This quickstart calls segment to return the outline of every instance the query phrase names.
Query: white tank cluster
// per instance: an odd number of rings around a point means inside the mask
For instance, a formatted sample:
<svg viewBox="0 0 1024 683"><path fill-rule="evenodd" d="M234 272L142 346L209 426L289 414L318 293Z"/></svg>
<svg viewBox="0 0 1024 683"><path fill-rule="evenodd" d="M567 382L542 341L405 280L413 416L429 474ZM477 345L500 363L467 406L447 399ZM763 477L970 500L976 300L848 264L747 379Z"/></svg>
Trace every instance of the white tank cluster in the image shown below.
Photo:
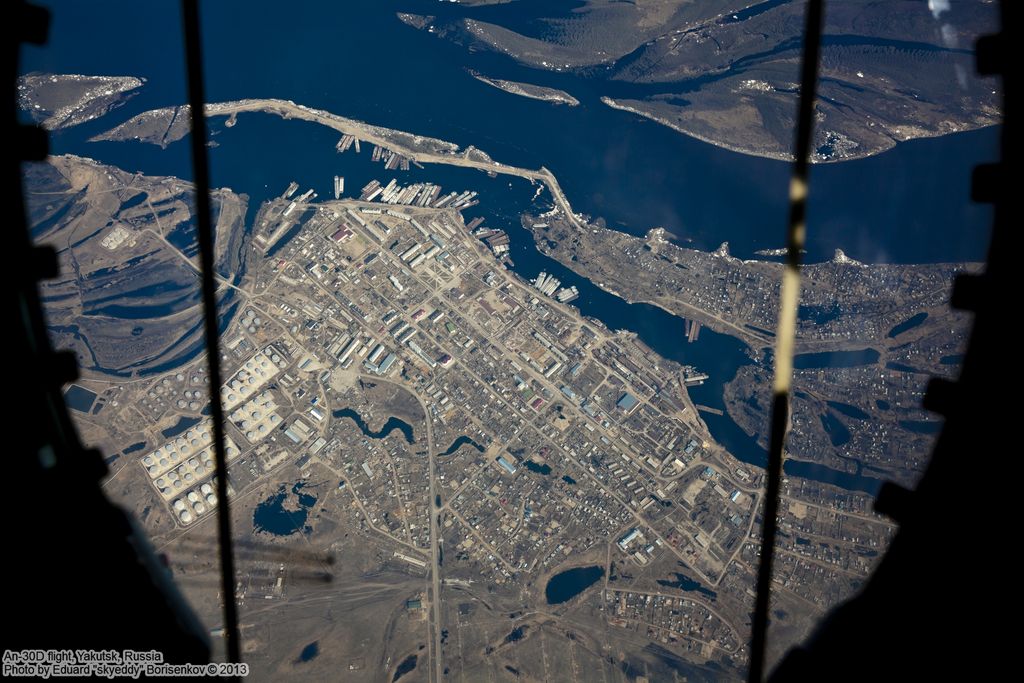
<svg viewBox="0 0 1024 683"><path fill-rule="evenodd" d="M200 372L187 377L184 373L178 373L166 376L152 386L147 395L149 399L163 398L168 401L180 411L186 411L197 412L206 405L208 397L206 391L198 388L193 388L189 385L200 385L206 383L207 378ZM179 385L184 385L183 391ZM177 398L174 397L177 392Z"/></svg>
<svg viewBox="0 0 1024 683"><path fill-rule="evenodd" d="M163 444L141 458L141 462L161 495L170 506L173 514L180 524L188 525L217 505L217 499L213 479L215 469L211 424L206 420ZM271 360L270 354L260 351L244 362L242 366L220 389L225 410L229 411L244 403L246 407L236 412L237 422L247 422L252 441L270 433L281 420L271 392L260 389L282 370L277 363L283 359ZM184 391L183 402L191 409L199 408L202 392L195 388ZM227 436L225 442L227 462L231 462L240 455L240 448ZM247 316L246 323L250 326L258 326L262 323L254 313ZM171 378L165 378L156 389L163 394L169 386ZM192 385L207 381L206 377L196 374L190 378ZM173 379L183 383L186 377L180 373Z"/></svg>
<svg viewBox="0 0 1024 683"><path fill-rule="evenodd" d="M196 453L162 475L155 477L154 482L163 498L169 499L178 495L193 486L211 477L215 473L214 450L212 444L208 444ZM239 456L239 449L228 436L225 443L227 460L230 462Z"/></svg>
<svg viewBox="0 0 1024 683"><path fill-rule="evenodd" d="M195 389L186 389L183 393L183 399L179 399L177 403L180 409L187 408L192 411L198 411L206 402L207 397L205 392Z"/></svg>
<svg viewBox="0 0 1024 683"><path fill-rule="evenodd" d="M244 363L237 373L221 387L221 397L225 410L232 410L253 396L280 371L279 367L261 351Z"/></svg>
<svg viewBox="0 0 1024 683"><path fill-rule="evenodd" d="M249 442L255 444L270 435L275 428L281 424L282 420L280 416L276 411L277 407L272 391L264 390L233 413L230 418L245 435Z"/></svg>
<svg viewBox="0 0 1024 683"><path fill-rule="evenodd" d="M214 507L217 501L214 483L215 468L211 424L207 421L190 428L142 457L141 462L163 499L170 504L172 513L180 524L189 525ZM227 459L229 463L240 455L240 448L227 436L225 443Z"/></svg>
<svg viewBox="0 0 1024 683"><path fill-rule="evenodd" d="M172 512L181 524L189 525L206 513L214 509L217 504L217 498L215 490L215 478L208 482L186 491L174 499L171 505Z"/></svg>
<svg viewBox="0 0 1024 683"><path fill-rule="evenodd" d="M142 462L150 476L154 479L175 467L184 460L196 454L212 441L212 431L208 420L189 429L176 437L171 439L142 458Z"/></svg>
<svg viewBox="0 0 1024 683"><path fill-rule="evenodd" d="M279 352L271 346L268 346L265 351L265 355L270 358L273 363L278 366L279 369L283 370L288 364L289 360L286 358L281 356Z"/></svg>
<svg viewBox="0 0 1024 683"><path fill-rule="evenodd" d="M249 334L254 334L261 329L263 322L262 318L257 313L257 312L250 308L246 310L242 317L241 324Z"/></svg>

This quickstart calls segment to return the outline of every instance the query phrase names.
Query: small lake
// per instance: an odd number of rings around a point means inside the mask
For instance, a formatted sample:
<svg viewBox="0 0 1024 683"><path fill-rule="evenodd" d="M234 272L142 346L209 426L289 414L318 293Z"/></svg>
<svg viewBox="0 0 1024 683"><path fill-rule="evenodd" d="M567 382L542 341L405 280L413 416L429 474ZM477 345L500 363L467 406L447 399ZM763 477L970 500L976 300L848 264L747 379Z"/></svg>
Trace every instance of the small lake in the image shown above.
<svg viewBox="0 0 1024 683"><path fill-rule="evenodd" d="M308 662L315 658L319 653L318 641L314 641L303 648L303 649L299 657L299 662Z"/></svg>
<svg viewBox="0 0 1024 683"><path fill-rule="evenodd" d="M68 407L82 413L88 413L91 409L96 398L97 394L83 387L73 383L64 394L65 401Z"/></svg>
<svg viewBox="0 0 1024 683"><path fill-rule="evenodd" d="M386 437L396 430L400 431L408 444L414 443L414 431L411 425L397 417L389 417L380 430L376 431L371 430L360 414L351 408L345 408L333 411L332 415L336 418L347 418L352 420L359 428L365 436L375 439L381 439Z"/></svg>
<svg viewBox="0 0 1024 683"><path fill-rule="evenodd" d="M927 435L938 434L941 430L944 423L942 420L901 420L898 425L907 430L919 434Z"/></svg>
<svg viewBox="0 0 1024 683"><path fill-rule="evenodd" d="M717 597L717 593L714 591L705 587L697 581L692 579L685 575L674 571L675 580L658 580L657 583L664 587L677 588L685 592L697 592L713 600Z"/></svg>
<svg viewBox="0 0 1024 683"><path fill-rule="evenodd" d="M565 603L583 592L602 578L605 570L599 566L589 566L587 567L578 567L567 570L553 576L548 582L545 588L545 594L546 600L549 605Z"/></svg>
<svg viewBox="0 0 1024 683"><path fill-rule="evenodd" d="M299 482L292 486L291 492L297 496L299 505L298 510L286 509L284 504L289 495L285 485L281 485L277 492L269 498L257 505L253 518L254 531L260 531L279 536L285 536L300 532L307 533L312 530L306 524L309 511L316 502L317 497L301 492L306 484Z"/></svg>
<svg viewBox="0 0 1024 683"><path fill-rule="evenodd" d="M440 456L448 456L456 452L462 445L468 445L474 448L479 452L482 452L486 449L471 438L469 436L463 435L454 440L452 444L444 452L437 454Z"/></svg>
<svg viewBox="0 0 1024 683"><path fill-rule="evenodd" d="M539 464L531 460L526 460L523 464L529 471L546 476L550 474L552 470L550 466L546 464Z"/></svg>
<svg viewBox="0 0 1024 683"><path fill-rule="evenodd" d="M842 446L849 442L851 438L851 433L842 422L831 412L827 412L820 416L821 423L827 434L833 446Z"/></svg>
<svg viewBox="0 0 1024 683"><path fill-rule="evenodd" d="M397 668L392 681L398 681L401 677L415 669L417 664L418 658L417 654L411 654L402 661Z"/></svg>
<svg viewBox="0 0 1024 683"><path fill-rule="evenodd" d="M163 437L169 439L177 436L198 423L200 418L181 417L175 425L164 430L161 433Z"/></svg>
<svg viewBox="0 0 1024 683"><path fill-rule="evenodd" d="M880 356L879 352L874 349L866 348L866 349L847 351L838 351L798 354L794 356L794 368L799 369L832 368L844 368L877 363Z"/></svg>
<svg viewBox="0 0 1024 683"><path fill-rule="evenodd" d="M849 404L836 401L826 401L827 405L838 412L855 419L862 420L870 420L870 415L869 414L857 407Z"/></svg>
<svg viewBox="0 0 1024 683"><path fill-rule="evenodd" d="M928 318L928 314L926 312L922 312L915 315L902 323L895 326L888 332L887 336L890 338L894 338L903 333L923 323Z"/></svg>

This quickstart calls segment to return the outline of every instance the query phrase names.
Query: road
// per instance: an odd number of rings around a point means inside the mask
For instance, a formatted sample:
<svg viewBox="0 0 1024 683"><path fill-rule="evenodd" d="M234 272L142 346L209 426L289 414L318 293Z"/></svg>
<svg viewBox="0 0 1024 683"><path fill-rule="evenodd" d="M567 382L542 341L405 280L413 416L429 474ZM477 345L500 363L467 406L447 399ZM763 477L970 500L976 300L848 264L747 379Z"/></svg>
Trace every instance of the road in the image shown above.
<svg viewBox="0 0 1024 683"><path fill-rule="evenodd" d="M443 659L441 645L441 580L440 547L441 539L438 521L440 513L434 504L439 493L436 476L436 458L432 428L431 414L422 399L417 396L425 415L427 450L429 474L429 495L431 551L431 624L433 648L431 652L433 679L437 683L442 682L443 666Z"/></svg>

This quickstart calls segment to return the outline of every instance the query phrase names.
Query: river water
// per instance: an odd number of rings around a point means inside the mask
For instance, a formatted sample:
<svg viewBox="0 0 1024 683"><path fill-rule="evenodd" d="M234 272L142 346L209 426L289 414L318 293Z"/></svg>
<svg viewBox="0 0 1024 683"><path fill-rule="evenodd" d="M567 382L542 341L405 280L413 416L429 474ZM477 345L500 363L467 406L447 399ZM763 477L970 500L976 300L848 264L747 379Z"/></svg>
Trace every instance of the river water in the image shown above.
<svg viewBox="0 0 1024 683"><path fill-rule="evenodd" d="M203 26L208 100L278 97L372 123L482 148L498 161L531 168L545 166L554 172L574 209L605 220L609 227L637 234L662 225L683 245L712 249L727 240L734 255L751 258L756 250L783 245L788 165L726 151L600 103L600 96L641 97L646 87L604 80L598 68L585 74L544 72L523 67L505 56L466 49L400 23L395 10L434 14L462 12L484 19L499 17L524 32L541 30L523 11L536 1L468 10L425 0L401 2L293 2L286 5L256 0L241 11L229 3L204 3ZM542 269L579 288L578 309L614 329L631 330L661 355L710 373L711 380L691 392L696 402L722 408L722 388L742 364L753 362L739 341L703 328L698 343L686 344L682 321L654 307L623 302L538 252L517 218L522 211L542 211L551 205L546 192L534 201L535 187L525 180L446 166L388 172L370 161L370 152L336 154L337 132L314 124L243 113L233 129L212 121L211 167L214 184L250 195L249 220L262 200L280 194L292 179L328 198L334 175L345 175L348 196L371 179L439 182L446 190L478 190L482 204L467 212L509 232L517 272L530 279ZM825 260L839 247L855 259L874 262L937 262L984 259L991 213L968 199L970 168L995 158L999 129L990 129L900 144L893 150L868 159L813 168L809 214L808 261ZM191 178L188 145L181 141L165 149L136 143L87 143L87 138L147 109L185 102L184 61L177 3L79 3L55 2L50 46L24 49L23 71L143 76L149 80L139 95L106 117L52 136L52 152L81 154L132 171ZM471 78L468 68L495 77L562 88L582 102L573 108L512 96ZM745 462L762 464L765 452L728 417L706 417L714 437ZM802 463L792 474L832 482L849 489L873 490L879 481ZM550 13L569 12L578 2L545 3Z"/></svg>

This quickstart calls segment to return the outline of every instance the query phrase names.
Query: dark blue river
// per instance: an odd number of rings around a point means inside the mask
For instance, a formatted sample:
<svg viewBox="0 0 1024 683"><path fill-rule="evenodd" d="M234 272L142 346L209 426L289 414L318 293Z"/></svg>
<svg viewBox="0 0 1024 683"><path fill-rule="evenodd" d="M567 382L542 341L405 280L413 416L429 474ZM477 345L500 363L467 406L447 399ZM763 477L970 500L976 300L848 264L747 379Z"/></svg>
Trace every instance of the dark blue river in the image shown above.
<svg viewBox="0 0 1024 683"><path fill-rule="evenodd" d="M575 209L605 220L609 227L641 235L653 226L665 226L681 244L711 249L728 240L732 254L751 258L756 250L783 246L788 168L786 163L737 154L690 138L599 102L600 96L643 97L647 87L606 80L598 68L581 73L552 73L526 68L501 55L464 48L403 24L395 17L395 10L434 14L463 12L484 19L499 17L515 29L536 34L543 26L525 17L538 0L474 9L452 8L431 0L274 3L256 0L242 10L229 3L203 3L207 99L281 98L381 125L479 147L499 161L529 168L546 167L554 172ZM232 129L212 120L211 166L214 184L250 195L249 221L262 200L279 194L294 180L328 198L334 175L345 175L348 194L372 179L439 182L446 190L478 190L482 204L465 213L509 232L516 272L530 279L542 269L579 288L578 309L614 329L632 330L659 354L709 373L712 379L691 391L696 403L722 408L722 388L741 365L753 362L739 341L703 328L698 343L686 344L682 320L649 305L625 303L539 253L518 219L523 211L543 211L551 205L546 192L533 201L535 187L523 180L450 167L390 171L370 162L370 149L339 155L334 148L340 134L315 124L244 113ZM999 129L990 129L910 142L870 159L813 167L807 256L810 262L830 258L837 247L858 260L873 262L934 262L983 259L991 211L968 201L970 168L995 158ZM87 138L147 109L184 103L186 98L180 20L176 3L55 2L50 46L23 50L24 71L144 76L149 82L128 104L101 119L53 135L51 151L92 157L131 171L191 178L188 146L182 141L165 149L136 143L87 143ZM472 79L469 68L490 76L562 88L582 103L572 108L513 96ZM713 436L746 463L763 464L765 452L727 417L706 415ZM786 471L863 491L877 486L877 480L793 462ZM580 3L559 1L543 4L549 14L564 14ZM200 349L188 349L160 366L164 370L193 357Z"/></svg>
<svg viewBox="0 0 1024 683"><path fill-rule="evenodd" d="M531 5L541 6L549 16L568 13L578 2L524 2L466 10L430 0L329 2L295 0L285 8L268 0L253 0L243 12L230 3L203 3L207 96L210 101L262 97L282 98L382 125L476 146L499 160L521 166L551 168L577 210L605 217L609 224L639 234L658 224L698 246L713 248L728 239L735 255L748 256L756 249L782 246L788 169L785 163L736 154L695 140L599 103L600 95L644 96L644 86L609 81L591 69L586 76L529 69L502 55L466 49L400 23L395 11L437 15L458 13L502 22L528 32L537 32L527 16ZM990 209L968 202L969 170L975 163L994 159L998 130L984 131L910 142L869 160L815 167L812 177L808 255L811 260L828 259L837 246L861 261L920 262L984 258ZM90 124L93 133L146 108L184 103L186 96L177 3L63 2L55 2L50 47L25 49L24 70L145 76L149 81L141 94L103 123ZM562 88L581 101L580 107L561 107L509 95L471 78L466 68L497 77ZM306 166L307 148L276 157L284 169ZM72 129L53 144L54 152L64 152L62 137L81 137ZM175 156L187 162L187 147L178 144ZM266 167L252 163L249 175L262 175ZM227 179L214 164L214 182L224 183ZM330 187L332 172L318 182L325 191ZM174 175L189 176L184 165ZM244 191L256 192L265 180Z"/></svg>

